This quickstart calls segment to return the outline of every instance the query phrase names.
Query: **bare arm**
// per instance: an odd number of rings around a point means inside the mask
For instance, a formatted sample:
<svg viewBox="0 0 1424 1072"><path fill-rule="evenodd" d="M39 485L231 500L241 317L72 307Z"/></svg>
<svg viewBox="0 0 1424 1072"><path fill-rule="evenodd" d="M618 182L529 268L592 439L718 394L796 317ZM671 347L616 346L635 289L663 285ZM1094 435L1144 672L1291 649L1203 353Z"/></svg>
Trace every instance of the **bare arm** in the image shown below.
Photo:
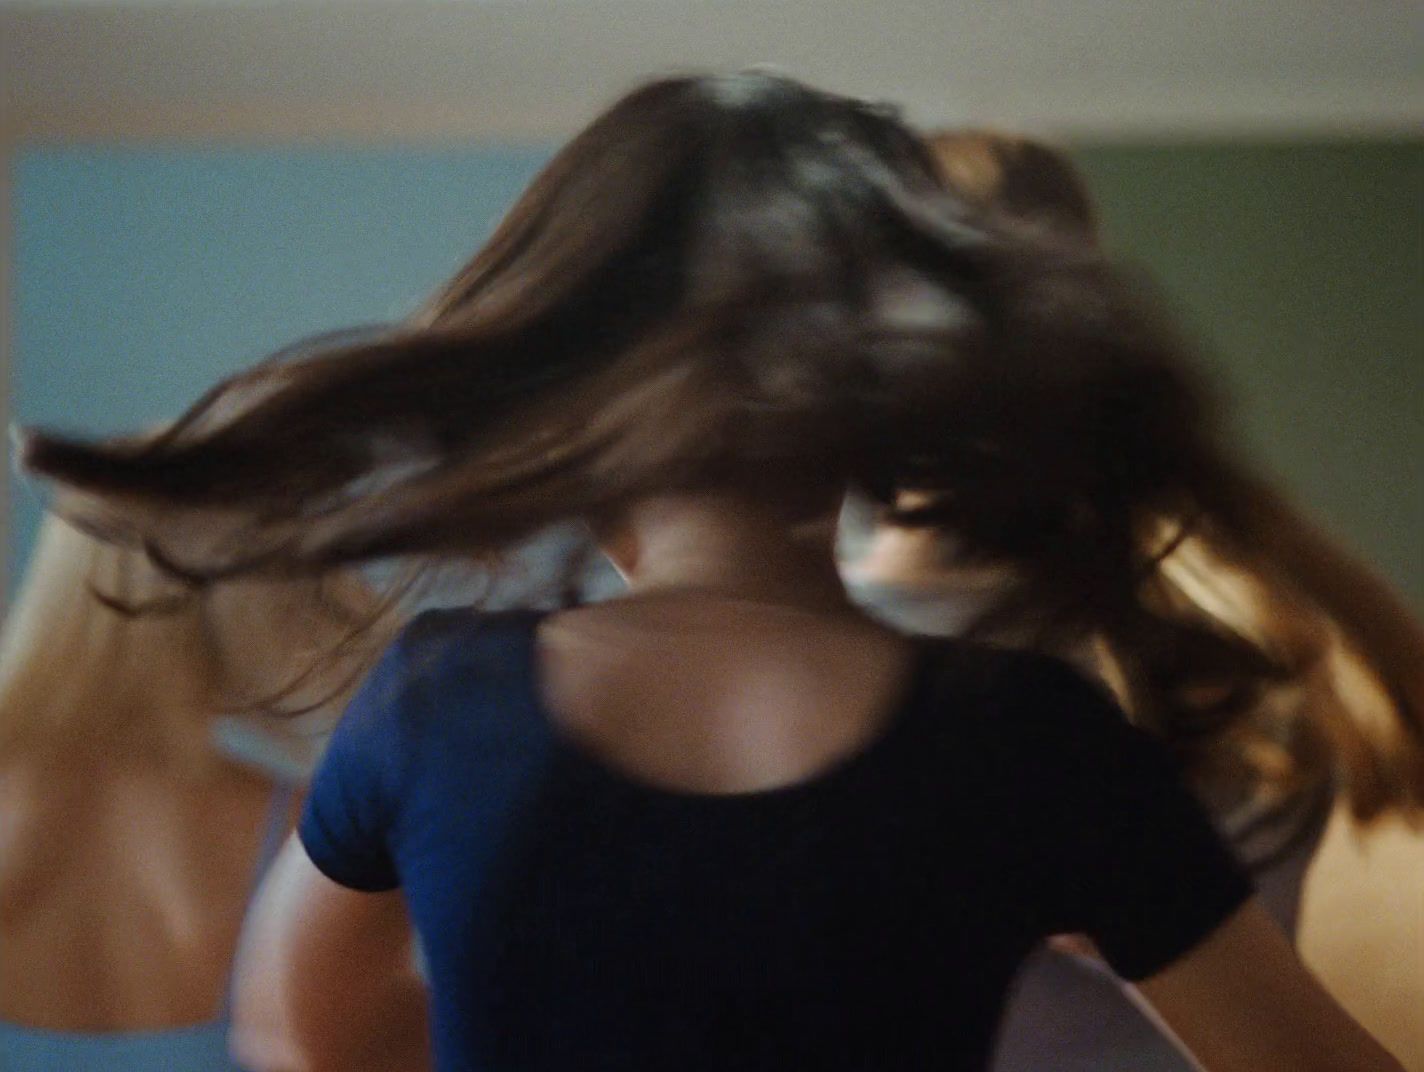
<svg viewBox="0 0 1424 1072"><path fill-rule="evenodd" d="M1136 986L1137 993L1164 1026L1208 1072L1404 1072L1403 1067L1346 1014L1300 962L1285 935L1254 898L1195 949Z"/></svg>
<svg viewBox="0 0 1424 1072"><path fill-rule="evenodd" d="M430 1067L425 988L414 967L412 932L401 893L363 893L335 884L317 869L296 837L290 840L264 883L247 924L238 956L232 1049L241 1065L263 1072L423 1072Z"/></svg>

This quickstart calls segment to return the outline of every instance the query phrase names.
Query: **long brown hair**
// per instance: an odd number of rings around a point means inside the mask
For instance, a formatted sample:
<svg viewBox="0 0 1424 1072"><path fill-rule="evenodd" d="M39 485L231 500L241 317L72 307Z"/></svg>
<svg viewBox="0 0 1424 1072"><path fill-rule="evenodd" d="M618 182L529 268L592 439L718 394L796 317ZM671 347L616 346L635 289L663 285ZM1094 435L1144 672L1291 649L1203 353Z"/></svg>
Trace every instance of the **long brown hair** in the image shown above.
<svg viewBox="0 0 1424 1072"><path fill-rule="evenodd" d="M1220 442L1211 394L1143 288L1089 247L1007 226L946 186L928 146L888 109L814 90L786 78L753 73L653 81L624 97L571 141L535 179L482 250L416 316L371 341L319 347L303 359L266 365L221 384L173 427L156 437L98 444L36 432L21 442L25 465L88 496L76 516L107 535L140 541L166 569L195 583L251 572L311 572L387 556L495 556L555 521L599 518L651 494L725 484L774 496L857 487L893 511L904 488L922 493L902 521L953 530L970 553L1020 564L1016 606L1031 607L1045 632L1118 621L1163 552L1139 538L1150 518L1209 519L1225 533L1248 524L1234 464ZM916 315L905 315L905 293L919 296Z"/></svg>
<svg viewBox="0 0 1424 1072"><path fill-rule="evenodd" d="M1280 492L1239 465L1220 470L1218 497L1235 499L1235 508L1222 514L1140 516L1139 541L1158 560L1124 605L1090 625L1098 663L1133 716L1175 743L1199 778L1250 785L1268 801L1284 806L1328 784L1340 789L1359 817L1370 818L1385 808L1424 803L1424 631L1384 583L1311 524ZM963 198L1010 225L1029 228L1058 242L1100 247L1097 213L1087 182L1067 154L1041 141L989 129L940 132L929 139L947 183ZM1014 628L1036 612L1039 587L1033 580L1016 586L981 619L981 629ZM1113 589L1082 588L1081 600L1092 605Z"/></svg>

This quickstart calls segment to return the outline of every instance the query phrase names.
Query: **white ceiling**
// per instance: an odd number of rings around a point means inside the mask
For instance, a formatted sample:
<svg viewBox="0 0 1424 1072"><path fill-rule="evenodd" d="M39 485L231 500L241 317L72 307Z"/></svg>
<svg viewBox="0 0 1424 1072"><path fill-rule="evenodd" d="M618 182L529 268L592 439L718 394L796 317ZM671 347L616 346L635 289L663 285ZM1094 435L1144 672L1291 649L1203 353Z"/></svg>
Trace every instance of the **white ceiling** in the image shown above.
<svg viewBox="0 0 1424 1072"><path fill-rule="evenodd" d="M520 0L329 2L18 3L0 0L0 123L14 136L198 133L277 135L327 130L358 136L423 138L448 134L536 138L568 132L619 90L652 73L768 62L831 88L901 101L924 123L978 120L1087 136L1416 131L1424 119L1424 5L1417 0Z"/></svg>

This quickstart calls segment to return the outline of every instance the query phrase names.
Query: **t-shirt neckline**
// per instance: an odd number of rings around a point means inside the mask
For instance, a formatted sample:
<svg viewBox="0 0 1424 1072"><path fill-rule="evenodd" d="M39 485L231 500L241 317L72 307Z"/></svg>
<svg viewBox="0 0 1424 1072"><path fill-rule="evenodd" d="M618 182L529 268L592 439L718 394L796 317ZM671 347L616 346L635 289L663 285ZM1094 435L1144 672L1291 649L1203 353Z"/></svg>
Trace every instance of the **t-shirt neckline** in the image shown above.
<svg viewBox="0 0 1424 1072"><path fill-rule="evenodd" d="M920 707L931 677L931 640L920 637L906 637L911 649L907 661L874 732L852 749L836 757L806 776L788 782L747 790L709 791L664 784L630 771L600 756L563 727L544 697L538 638L539 626L553 611L541 610L523 616L522 671L530 700L557 756L586 774L623 794L685 807L744 808L796 800L829 793L879 765L896 748Z"/></svg>

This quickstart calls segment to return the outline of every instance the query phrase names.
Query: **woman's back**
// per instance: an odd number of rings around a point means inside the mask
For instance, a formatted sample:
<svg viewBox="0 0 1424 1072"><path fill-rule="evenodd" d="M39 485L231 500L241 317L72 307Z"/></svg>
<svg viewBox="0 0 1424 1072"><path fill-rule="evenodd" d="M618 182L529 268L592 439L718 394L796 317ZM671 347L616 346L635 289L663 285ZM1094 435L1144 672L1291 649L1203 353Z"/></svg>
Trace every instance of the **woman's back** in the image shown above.
<svg viewBox="0 0 1424 1072"><path fill-rule="evenodd" d="M429 960L438 1067L601 1068L852 1068L874 1061L901 1068L979 1068L1014 966L1042 935L1075 923L1097 934L1122 972L1148 975L1198 941L1248 895L1245 882L1163 766L1096 693L1055 662L955 646L915 646L852 615L741 607L704 599L655 605L639 601L557 616L444 613L420 618L366 685L337 732L300 828L307 853L335 881L362 891L401 887ZM572 717L556 706L572 684L583 701Z"/></svg>
<svg viewBox="0 0 1424 1072"><path fill-rule="evenodd" d="M303 654L345 635L344 602L319 602L316 589L290 584L241 585L195 595L162 576L137 549L108 546L50 516L41 531L24 583L0 634L0 1066L10 1072L41 1072L91 1067L140 1072L214 1072L231 1068L226 1045L229 982L238 933L256 882L292 825L293 785L305 775L280 746L290 738L274 721L240 717L259 698L294 682ZM310 679L311 700L335 699L339 689L320 673Z"/></svg>
<svg viewBox="0 0 1424 1072"><path fill-rule="evenodd" d="M0 775L0 860L0 948L0 1020L13 1025L65 1032L147 1031L210 1022L218 1017L225 998L236 940L278 793L270 781L228 766L206 779L187 779L162 770L126 769L118 763L54 770L13 762Z"/></svg>

